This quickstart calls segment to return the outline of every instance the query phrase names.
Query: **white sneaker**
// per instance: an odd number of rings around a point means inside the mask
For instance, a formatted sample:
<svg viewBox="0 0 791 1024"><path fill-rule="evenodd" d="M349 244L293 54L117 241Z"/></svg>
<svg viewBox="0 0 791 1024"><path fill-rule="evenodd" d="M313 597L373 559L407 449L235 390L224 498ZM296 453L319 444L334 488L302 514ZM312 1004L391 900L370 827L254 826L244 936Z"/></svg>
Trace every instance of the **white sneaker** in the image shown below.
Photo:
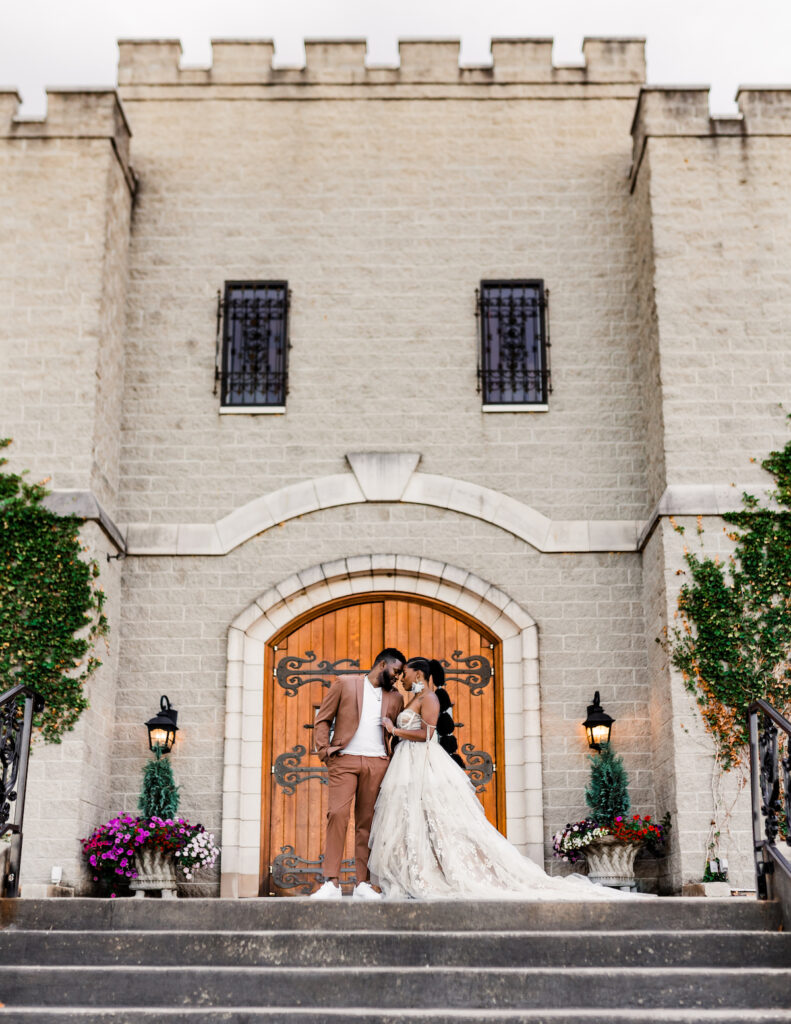
<svg viewBox="0 0 791 1024"><path fill-rule="evenodd" d="M384 896L375 890L368 882L362 882L355 887L352 899L369 901L376 900L381 900Z"/></svg>
<svg viewBox="0 0 791 1024"><path fill-rule="evenodd" d="M311 894L309 898L316 900L342 900L342 891L339 885L335 885L330 881L325 881L322 886Z"/></svg>

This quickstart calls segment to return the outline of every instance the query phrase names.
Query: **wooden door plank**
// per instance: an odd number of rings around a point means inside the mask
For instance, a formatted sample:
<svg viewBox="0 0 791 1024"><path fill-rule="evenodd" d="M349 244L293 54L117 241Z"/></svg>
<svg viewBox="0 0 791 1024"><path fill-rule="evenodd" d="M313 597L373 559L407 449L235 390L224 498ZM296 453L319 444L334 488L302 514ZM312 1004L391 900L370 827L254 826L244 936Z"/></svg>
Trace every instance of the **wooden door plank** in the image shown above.
<svg viewBox="0 0 791 1024"><path fill-rule="evenodd" d="M285 692L275 681L274 672L279 660L296 652L291 636L286 637L278 645L278 651L272 651L273 668L267 679L269 686L269 702L272 709L272 742L270 763L264 770L269 776L264 778L270 796L269 853L269 865L279 853L284 842L283 809L282 791L276 782L272 769L276 758L285 748L286 735L284 727L283 706Z"/></svg>
<svg viewBox="0 0 791 1024"><path fill-rule="evenodd" d="M269 880L269 865L271 861L271 822L272 788L271 770L273 743L273 720L272 681L276 653L271 644L265 646L264 671L262 680L263 694L262 739L262 760L261 787L262 801L260 842L259 895L268 895L270 891Z"/></svg>

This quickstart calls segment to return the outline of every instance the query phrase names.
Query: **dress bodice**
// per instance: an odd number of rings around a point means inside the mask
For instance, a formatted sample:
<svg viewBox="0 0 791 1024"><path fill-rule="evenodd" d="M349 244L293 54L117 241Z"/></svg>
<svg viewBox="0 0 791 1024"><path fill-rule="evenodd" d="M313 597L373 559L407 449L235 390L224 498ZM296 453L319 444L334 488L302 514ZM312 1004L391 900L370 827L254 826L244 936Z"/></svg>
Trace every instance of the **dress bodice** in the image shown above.
<svg viewBox="0 0 791 1024"><path fill-rule="evenodd" d="M401 711L396 721L397 728L409 731L418 729L424 724L419 712L410 708ZM430 726L428 738L429 742L437 742L438 738L435 727Z"/></svg>
<svg viewBox="0 0 791 1024"><path fill-rule="evenodd" d="M401 729L408 730L415 730L421 727L422 721L420 714L416 711L409 708L401 711L396 720L396 726Z"/></svg>

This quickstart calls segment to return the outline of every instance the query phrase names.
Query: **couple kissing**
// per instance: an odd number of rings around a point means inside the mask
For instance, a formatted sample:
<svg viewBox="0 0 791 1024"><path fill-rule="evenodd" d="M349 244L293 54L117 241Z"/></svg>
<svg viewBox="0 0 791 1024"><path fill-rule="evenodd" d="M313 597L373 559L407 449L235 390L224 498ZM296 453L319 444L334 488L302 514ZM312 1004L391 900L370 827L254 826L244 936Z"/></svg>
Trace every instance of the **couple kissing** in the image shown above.
<svg viewBox="0 0 791 1024"><path fill-rule="evenodd" d="M580 875L551 876L517 850L489 821L463 768L440 744L436 727L443 706L432 688L445 685L442 663L419 656L408 659L396 648L384 648L366 674L340 676L331 687L315 716L314 731L316 751L328 770L329 794L323 865L325 882L309 897L314 900L341 900L339 875L349 816L354 806L356 883L353 895L355 900L406 899L485 899L606 900L634 898L632 894L599 886ZM407 705L396 686L400 681L409 699Z"/></svg>

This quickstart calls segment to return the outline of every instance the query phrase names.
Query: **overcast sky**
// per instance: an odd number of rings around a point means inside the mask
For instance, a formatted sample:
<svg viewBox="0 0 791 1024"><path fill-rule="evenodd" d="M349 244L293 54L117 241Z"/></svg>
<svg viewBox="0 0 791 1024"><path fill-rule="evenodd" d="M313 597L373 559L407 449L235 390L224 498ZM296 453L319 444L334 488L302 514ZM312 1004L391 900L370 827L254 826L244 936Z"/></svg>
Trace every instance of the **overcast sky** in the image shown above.
<svg viewBox="0 0 791 1024"><path fill-rule="evenodd" d="M554 63L579 63L583 36L623 35L647 37L648 81L654 83L712 84L711 105L713 113L734 112L733 98L738 84L791 84L791 0L541 0L352 0L165 0L0 0L0 86L16 86L23 95L24 115L42 115L45 105L43 90L46 85L114 85L117 59L116 39L126 37L181 38L185 63L208 65L211 37L274 38L277 63L300 64L303 58L302 41L305 37L367 37L369 61L396 62L398 38L435 36L461 38L463 63L481 63L488 57L490 36L551 36L555 38Z"/></svg>

